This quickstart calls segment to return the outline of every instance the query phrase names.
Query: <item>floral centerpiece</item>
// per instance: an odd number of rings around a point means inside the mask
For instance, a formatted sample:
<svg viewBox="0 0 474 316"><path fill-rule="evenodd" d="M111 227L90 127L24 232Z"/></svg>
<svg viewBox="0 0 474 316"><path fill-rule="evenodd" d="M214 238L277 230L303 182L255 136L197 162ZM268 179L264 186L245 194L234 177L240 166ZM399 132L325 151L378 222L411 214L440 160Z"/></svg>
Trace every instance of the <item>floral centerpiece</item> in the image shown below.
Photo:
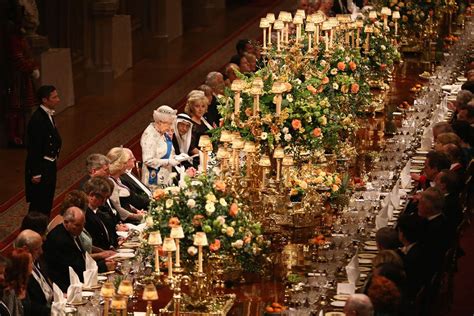
<svg viewBox="0 0 474 316"><path fill-rule="evenodd" d="M201 175L194 178L186 178L184 187L171 187L155 190L151 201L147 232L160 230L162 236L169 236L172 227L181 225L184 232L185 238L181 240L181 246L183 250L182 259L185 266L192 270L196 259L197 248L193 246L193 238L195 233L201 231L206 233L209 244L209 251L222 256L231 256L237 259L245 271L255 271L260 269L257 264L262 258L268 244L262 234L261 224L252 219L251 214L245 211L242 203L230 194L225 182L216 179L212 176Z"/></svg>

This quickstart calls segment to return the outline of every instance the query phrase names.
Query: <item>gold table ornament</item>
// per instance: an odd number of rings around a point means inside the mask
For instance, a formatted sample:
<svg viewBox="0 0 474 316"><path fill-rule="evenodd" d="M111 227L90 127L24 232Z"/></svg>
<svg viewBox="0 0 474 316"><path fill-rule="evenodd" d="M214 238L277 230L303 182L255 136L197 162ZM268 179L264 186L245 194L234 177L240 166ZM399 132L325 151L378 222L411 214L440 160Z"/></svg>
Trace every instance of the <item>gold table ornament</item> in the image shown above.
<svg viewBox="0 0 474 316"><path fill-rule="evenodd" d="M147 302L146 312L146 316L150 316L153 315L152 301L156 301L159 298L157 290L155 286L151 283L145 286L142 295L142 299Z"/></svg>
<svg viewBox="0 0 474 316"><path fill-rule="evenodd" d="M236 300L236 294L225 294L225 295L214 297L210 297L207 305L208 309L207 311L198 310L194 309L191 305L186 303L187 296L180 302L179 313L180 316L226 316L229 312L234 304ZM174 311L175 307L173 301L170 301L164 308L160 310L161 315L168 316L175 315Z"/></svg>

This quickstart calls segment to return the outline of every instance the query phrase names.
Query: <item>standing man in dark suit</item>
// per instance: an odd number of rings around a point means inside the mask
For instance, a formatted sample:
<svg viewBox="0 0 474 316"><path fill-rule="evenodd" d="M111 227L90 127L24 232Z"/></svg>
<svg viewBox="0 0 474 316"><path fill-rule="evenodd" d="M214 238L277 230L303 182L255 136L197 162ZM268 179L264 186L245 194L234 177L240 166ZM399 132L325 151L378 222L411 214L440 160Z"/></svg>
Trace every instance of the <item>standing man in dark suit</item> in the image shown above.
<svg viewBox="0 0 474 316"><path fill-rule="evenodd" d="M25 248L30 252L33 259L33 267L31 276L28 280L27 289L27 298L30 303L30 309L35 312L35 315L48 316L51 314L51 305L53 298L53 291L52 286L45 272L41 267L39 263L39 259L43 253L42 249L43 241L41 235L34 231L27 229L21 232L17 237L14 244L15 248Z"/></svg>
<svg viewBox="0 0 474 316"><path fill-rule="evenodd" d="M56 184L57 161L61 147L61 138L57 129L53 118L54 110L60 101L57 90L54 86L41 86L38 91L38 98L41 103L40 107L35 111L28 124L27 131L27 153L25 173L25 183L26 199L30 204L29 211L38 211L49 216L51 211Z"/></svg>
<svg viewBox="0 0 474 316"><path fill-rule="evenodd" d="M58 285L64 293L66 292L70 284L69 275L69 266L72 267L82 281L85 268L85 251L80 241L79 236L84 229L85 221L85 216L82 210L76 207L69 207L64 214L64 222L55 227L48 235L43 247L45 260L48 268L48 273L52 281Z"/></svg>

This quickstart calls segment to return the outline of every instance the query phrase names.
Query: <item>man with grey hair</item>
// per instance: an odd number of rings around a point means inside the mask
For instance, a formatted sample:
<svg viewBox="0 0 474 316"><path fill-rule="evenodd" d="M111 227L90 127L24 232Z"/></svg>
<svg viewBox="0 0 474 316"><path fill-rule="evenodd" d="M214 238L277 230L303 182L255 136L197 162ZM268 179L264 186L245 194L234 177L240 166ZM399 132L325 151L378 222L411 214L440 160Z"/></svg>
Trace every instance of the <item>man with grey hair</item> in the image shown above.
<svg viewBox="0 0 474 316"><path fill-rule="evenodd" d="M41 267L38 260L43 253L42 249L43 241L41 235L32 230L27 229L20 232L14 243L14 248L26 248L31 253L33 260L32 276L28 279L27 290L28 298L30 302L32 311L35 311L35 315L49 316L52 310L50 310L53 297L53 291L52 286L45 272Z"/></svg>
<svg viewBox="0 0 474 316"><path fill-rule="evenodd" d="M213 97L211 102L208 107L208 111L205 117L210 124L215 127L219 126L219 122L221 118L217 108L218 101L217 96L224 94L225 83L223 75L219 72L214 71L207 74L205 84L212 88Z"/></svg>
<svg viewBox="0 0 474 316"><path fill-rule="evenodd" d="M109 166L110 162L109 160L105 155L97 153L96 153L89 155L86 159L86 168L88 173L91 177L98 176L108 177L109 175Z"/></svg>
<svg viewBox="0 0 474 316"><path fill-rule="evenodd" d="M374 311L373 306L370 299L367 295L363 294L352 294L348 299L344 307L344 312L346 316L370 316L374 315Z"/></svg>
<svg viewBox="0 0 474 316"><path fill-rule="evenodd" d="M85 215L83 211L77 207L69 207L63 215L64 222L55 227L48 235L43 247L45 260L48 268L48 273L52 281L58 285L64 293L70 285L69 274L69 267L72 267L82 281L85 268L85 253L86 253L79 237L84 228L85 222Z"/></svg>

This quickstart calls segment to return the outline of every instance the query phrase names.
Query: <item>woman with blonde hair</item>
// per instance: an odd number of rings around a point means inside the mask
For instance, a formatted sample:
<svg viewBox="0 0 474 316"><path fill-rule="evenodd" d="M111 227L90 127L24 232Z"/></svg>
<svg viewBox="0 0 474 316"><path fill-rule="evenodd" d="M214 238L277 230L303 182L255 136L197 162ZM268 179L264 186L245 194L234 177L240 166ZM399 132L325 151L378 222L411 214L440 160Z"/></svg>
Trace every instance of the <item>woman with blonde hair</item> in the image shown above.
<svg viewBox="0 0 474 316"><path fill-rule="evenodd" d="M114 184L110 198L109 198L114 208L116 209L120 216L121 220L126 221L138 222L142 220L143 216L146 212L142 210L138 210L131 205L130 202L131 191L120 181L120 176L126 172L129 155L127 151L122 147L117 147L110 149L106 156L110 161L109 167L110 177Z"/></svg>
<svg viewBox="0 0 474 316"><path fill-rule="evenodd" d="M160 186L166 186L171 185L173 180L171 176L173 167L177 166L180 163L175 159L175 155L172 143L172 127L175 120L177 111L168 106L164 105L156 109L153 114L154 122L150 123L142 135L140 143L142 150L143 167L142 172L142 181L147 187Z"/></svg>
<svg viewBox="0 0 474 316"><path fill-rule="evenodd" d="M204 92L199 90L192 90L188 95L185 109L185 113L191 117L193 123L192 132L191 148L198 148L199 138L204 134L213 129L212 125L204 118L204 115L208 110L209 101Z"/></svg>

